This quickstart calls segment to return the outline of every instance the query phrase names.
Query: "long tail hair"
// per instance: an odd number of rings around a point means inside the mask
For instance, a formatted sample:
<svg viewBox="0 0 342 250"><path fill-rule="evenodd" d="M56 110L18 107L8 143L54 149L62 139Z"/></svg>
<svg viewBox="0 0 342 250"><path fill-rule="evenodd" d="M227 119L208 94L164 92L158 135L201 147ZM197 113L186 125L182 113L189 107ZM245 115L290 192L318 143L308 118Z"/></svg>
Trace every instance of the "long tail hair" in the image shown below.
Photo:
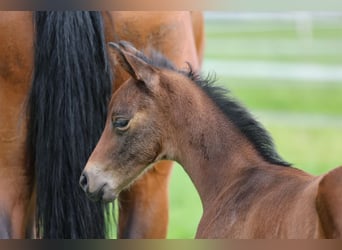
<svg viewBox="0 0 342 250"><path fill-rule="evenodd" d="M78 183L81 172L89 156L96 144L104 127L107 106L111 92L111 74L109 62L107 57L102 18L100 12L84 12L80 11L52 12L35 12L34 19L36 36L35 45L33 81L28 101L28 137L27 141L29 162L34 166L36 175L37 205L36 222L38 238L104 238L106 233L105 208L101 203L90 202L80 188Z"/></svg>

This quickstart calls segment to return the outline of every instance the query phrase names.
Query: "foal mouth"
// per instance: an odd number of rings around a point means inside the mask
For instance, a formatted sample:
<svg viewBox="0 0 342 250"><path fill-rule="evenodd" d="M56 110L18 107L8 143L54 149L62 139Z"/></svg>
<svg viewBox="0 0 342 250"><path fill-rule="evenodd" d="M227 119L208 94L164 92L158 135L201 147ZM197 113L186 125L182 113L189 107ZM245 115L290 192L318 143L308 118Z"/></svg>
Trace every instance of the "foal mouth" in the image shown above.
<svg viewBox="0 0 342 250"><path fill-rule="evenodd" d="M113 202L117 197L118 196L114 193L116 192L111 192L108 188L107 184L104 184L104 185L95 191L93 192L87 192L86 194L89 199L94 202L99 202L108 203Z"/></svg>
<svg viewBox="0 0 342 250"><path fill-rule="evenodd" d="M101 201L104 194L104 188L106 184L104 184L104 185L100 187L100 188L93 192L89 192L89 190L86 191L86 194L89 199L94 202Z"/></svg>

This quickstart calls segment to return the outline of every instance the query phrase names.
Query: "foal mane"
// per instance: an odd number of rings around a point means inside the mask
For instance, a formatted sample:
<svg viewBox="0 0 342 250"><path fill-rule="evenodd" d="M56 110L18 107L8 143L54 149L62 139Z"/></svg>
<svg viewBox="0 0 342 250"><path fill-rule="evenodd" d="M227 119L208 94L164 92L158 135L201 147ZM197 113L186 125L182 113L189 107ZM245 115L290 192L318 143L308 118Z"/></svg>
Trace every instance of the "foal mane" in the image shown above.
<svg viewBox="0 0 342 250"><path fill-rule="evenodd" d="M217 80L209 75L207 77L203 77L192 69L191 65L188 62L188 70L180 70L176 68L172 62L171 62L160 53L153 50L150 53L150 57L146 57L143 53L137 51L136 56L153 66L178 72L186 76L204 91L207 95L219 108L225 115L241 132L254 146L259 153L267 162L283 166L290 166L291 164L283 160L276 150L272 138L266 130L251 114L248 110L235 99L229 95L230 91L222 87L214 85Z"/></svg>
<svg viewBox="0 0 342 250"><path fill-rule="evenodd" d="M222 87L213 85L217 80L209 75L205 79L192 70L191 66L189 64L189 71L185 72L189 79L190 79L200 87L207 95L219 108L226 116L241 132L253 144L255 148L264 159L270 163L285 166L289 166L292 165L283 160L276 150L272 138L264 127L252 115L247 109L234 98L229 95L230 91Z"/></svg>

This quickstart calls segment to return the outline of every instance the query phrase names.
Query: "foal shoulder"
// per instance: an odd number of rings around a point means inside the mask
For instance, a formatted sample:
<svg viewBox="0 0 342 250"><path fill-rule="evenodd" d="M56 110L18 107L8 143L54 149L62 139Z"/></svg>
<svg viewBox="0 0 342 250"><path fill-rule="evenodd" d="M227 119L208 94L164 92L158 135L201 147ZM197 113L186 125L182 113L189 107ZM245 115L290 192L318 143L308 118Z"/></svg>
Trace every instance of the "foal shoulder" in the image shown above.
<svg viewBox="0 0 342 250"><path fill-rule="evenodd" d="M319 184L317 196L316 201L316 206L324 233L327 238L342 238L342 165L323 176Z"/></svg>

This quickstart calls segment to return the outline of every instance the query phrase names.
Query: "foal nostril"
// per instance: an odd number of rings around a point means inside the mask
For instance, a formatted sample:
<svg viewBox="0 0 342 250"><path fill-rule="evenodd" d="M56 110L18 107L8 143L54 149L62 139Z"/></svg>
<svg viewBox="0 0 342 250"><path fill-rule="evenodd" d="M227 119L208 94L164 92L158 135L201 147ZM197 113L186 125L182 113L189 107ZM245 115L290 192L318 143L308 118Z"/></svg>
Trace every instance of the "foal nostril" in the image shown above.
<svg viewBox="0 0 342 250"><path fill-rule="evenodd" d="M88 186L88 178L86 173L84 172L83 172L80 178L79 183L82 189L86 192L87 192Z"/></svg>

